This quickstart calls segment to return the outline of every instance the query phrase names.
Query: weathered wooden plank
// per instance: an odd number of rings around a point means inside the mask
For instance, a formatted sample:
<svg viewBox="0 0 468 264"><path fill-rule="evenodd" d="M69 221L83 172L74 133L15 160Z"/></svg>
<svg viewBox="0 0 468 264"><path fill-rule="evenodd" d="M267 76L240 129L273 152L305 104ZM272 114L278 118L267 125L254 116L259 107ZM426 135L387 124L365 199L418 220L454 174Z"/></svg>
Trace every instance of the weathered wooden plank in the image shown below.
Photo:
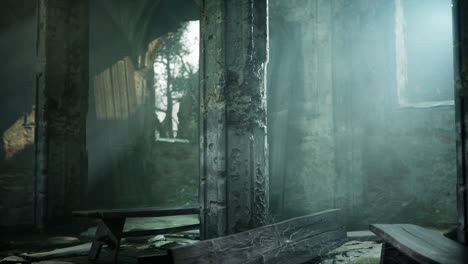
<svg viewBox="0 0 468 264"><path fill-rule="evenodd" d="M380 224L370 225L371 232L372 231L381 237L383 240L411 259L416 261L419 263L431 263L458 264L467 263L468 259L468 248L464 247L463 245L449 239L439 233L414 225L406 224L390 225Z"/></svg>
<svg viewBox="0 0 468 264"><path fill-rule="evenodd" d="M92 243L84 243L86 244L82 244L70 247L55 249L51 251L46 252L34 253L28 253L20 254L23 258L34 262L52 259L63 258L67 258L75 256L83 256L87 255L90 250Z"/></svg>
<svg viewBox="0 0 468 264"><path fill-rule="evenodd" d="M102 104L99 104L100 98L100 92L99 79L96 77L93 78L93 83L92 88L94 92L94 103L95 113L98 118L103 116L102 108Z"/></svg>
<svg viewBox="0 0 468 264"><path fill-rule="evenodd" d="M227 264L242 263L301 263L315 258L344 243L346 239L346 234L344 226L338 210L334 209L311 215L295 218L275 224L264 226L229 236L207 240L188 245L178 247L171 249L169 253L172 257L173 263L201 264L206 263L223 263Z"/></svg>
<svg viewBox="0 0 468 264"><path fill-rule="evenodd" d="M71 214L78 217L105 218L115 218L138 217L155 217L168 216L181 215L200 214L200 206L188 206L186 207L155 207L143 208L121 209L99 210L75 211Z"/></svg>
<svg viewBox="0 0 468 264"><path fill-rule="evenodd" d="M101 75L97 75L94 79L95 79L95 87L94 87L96 94L95 100L94 101L96 109L99 110L97 114L98 119L108 119L109 117L107 111L108 108L106 104L107 104L107 100L105 90L105 82L104 77L101 73Z"/></svg>
<svg viewBox="0 0 468 264"><path fill-rule="evenodd" d="M106 105L109 103L107 98L106 89L106 84L105 79L103 75L100 75L99 79L100 91L100 96L102 101L103 115L104 115L102 119L107 120L108 120L111 114L114 114L109 111L110 107L110 106Z"/></svg>
<svg viewBox="0 0 468 264"><path fill-rule="evenodd" d="M115 119L117 115L116 112L117 112L116 107L114 100L113 90L112 87L112 83L111 70L108 68L101 74L103 78L103 82L105 94L106 103L107 111L107 118L111 120Z"/></svg>
<svg viewBox="0 0 468 264"><path fill-rule="evenodd" d="M119 60L116 64L118 71L118 79L120 95L120 102L122 114L122 118L124 119L128 119L129 114L128 95L128 87L126 79L126 69L124 60Z"/></svg>
<svg viewBox="0 0 468 264"><path fill-rule="evenodd" d="M125 65L125 78L127 83L128 93L128 100L129 114L133 114L135 112L137 105L137 97L135 87L135 71L132 60L128 57L125 57L124 61Z"/></svg>
<svg viewBox="0 0 468 264"><path fill-rule="evenodd" d="M106 119L108 118L107 111L106 99L104 89L105 89L104 84L105 86L102 76L96 76L95 78L96 82L95 91L97 92L97 96L96 96L94 101L95 105L99 110L99 114L97 115L98 119Z"/></svg>
<svg viewBox="0 0 468 264"><path fill-rule="evenodd" d="M195 225L190 225L174 227L160 229L148 230L134 230L128 231L123 233L122 237L134 237L149 236L153 236L163 234L167 234L176 233L193 230L198 229L199 229L200 225L198 224L193 224Z"/></svg>
<svg viewBox="0 0 468 264"><path fill-rule="evenodd" d="M112 91L113 97L114 106L115 114L115 119L121 119L122 117L122 108L120 98L119 74L119 73L117 64L113 64L110 68L111 79L110 83L111 83L110 87Z"/></svg>
<svg viewBox="0 0 468 264"><path fill-rule="evenodd" d="M100 254L101 250L104 245L107 245L110 251L115 264L117 259L120 243L122 235L125 222L125 218L117 218L115 219L103 219L99 224L97 228L95 237L92 244L88 257L89 260L97 260Z"/></svg>

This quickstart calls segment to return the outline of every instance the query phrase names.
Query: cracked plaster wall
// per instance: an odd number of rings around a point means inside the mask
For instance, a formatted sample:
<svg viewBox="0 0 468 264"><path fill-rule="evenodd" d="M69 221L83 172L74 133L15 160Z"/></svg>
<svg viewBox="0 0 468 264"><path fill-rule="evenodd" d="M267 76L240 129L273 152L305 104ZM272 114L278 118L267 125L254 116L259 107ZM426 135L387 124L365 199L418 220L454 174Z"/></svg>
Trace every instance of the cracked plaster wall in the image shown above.
<svg viewBox="0 0 468 264"><path fill-rule="evenodd" d="M381 0L287 1L271 1L270 3L270 37L269 98L269 129L272 205L274 213L280 217L285 217L312 212L332 207L342 207L347 215L348 227L352 229L366 229L368 223L383 222L407 222L425 225L443 225L456 223L456 183L454 113L453 106L419 109L398 107L397 97L394 46L394 1Z"/></svg>

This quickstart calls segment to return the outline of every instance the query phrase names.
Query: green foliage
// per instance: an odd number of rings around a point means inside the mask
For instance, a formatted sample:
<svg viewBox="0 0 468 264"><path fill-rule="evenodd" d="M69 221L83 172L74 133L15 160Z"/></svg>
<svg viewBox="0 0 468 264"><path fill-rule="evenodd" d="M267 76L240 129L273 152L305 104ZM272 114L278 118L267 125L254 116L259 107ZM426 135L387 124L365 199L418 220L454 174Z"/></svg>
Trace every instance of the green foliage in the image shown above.
<svg viewBox="0 0 468 264"><path fill-rule="evenodd" d="M189 54L189 50L183 45L182 41L182 37L183 33L187 28L188 23L184 23L181 28L178 29L178 31L169 33L167 36L158 48L156 54L156 62L163 61L163 63L169 62L176 61L181 57L185 56Z"/></svg>
<svg viewBox="0 0 468 264"><path fill-rule="evenodd" d="M155 59L155 93L156 111L164 116L163 120L158 120L160 125L156 126L160 137L172 138L175 136L173 131L182 128L192 127L186 124L181 124L181 122L191 122L192 117L185 116L180 114L180 110L184 109L190 112L192 111L191 106L193 103L189 100L197 87L198 77L198 65L191 65L188 61L188 56L190 56L190 50L184 42L184 34L188 29L188 23L184 23L178 31L168 34L167 36L157 49ZM177 115L173 112L177 104L180 104L180 109ZM178 137L188 132L180 134L178 130ZM182 104L189 104L189 106L182 106Z"/></svg>

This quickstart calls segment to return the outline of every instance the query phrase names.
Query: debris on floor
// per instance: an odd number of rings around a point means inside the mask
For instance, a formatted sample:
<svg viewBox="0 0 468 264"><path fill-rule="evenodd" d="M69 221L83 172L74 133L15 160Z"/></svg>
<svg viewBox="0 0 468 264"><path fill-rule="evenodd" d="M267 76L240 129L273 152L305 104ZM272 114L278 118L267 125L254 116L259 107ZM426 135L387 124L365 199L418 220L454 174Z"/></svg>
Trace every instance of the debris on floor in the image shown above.
<svg viewBox="0 0 468 264"><path fill-rule="evenodd" d="M59 246L66 245L75 245L80 243L80 241L78 238L74 237L52 237L47 239L47 243L51 245L61 245Z"/></svg>
<svg viewBox="0 0 468 264"><path fill-rule="evenodd" d="M20 263L29 264L72 264L86 264L90 263L86 257L92 243L86 243L93 239L95 228L91 228L77 236L38 236L24 237L20 241L10 240L2 241L9 245L8 250L0 251L0 264ZM358 231L351 234L348 232L349 241L327 254L322 258L310 263L321 264L378 264L380 258L381 244L376 241L374 234L366 231ZM139 237L130 237L122 239L121 248L119 252L119 263L136 263L137 256L153 254L164 253L166 249L171 247L195 242L199 240L200 235L198 230L177 233L153 236ZM150 229L190 223L197 223L198 219L193 217L170 217L168 218L161 218L156 221L146 220L148 221L139 221L129 220L126 226L126 230L142 228ZM107 263L106 260L108 253L106 247L103 250L103 263Z"/></svg>
<svg viewBox="0 0 468 264"><path fill-rule="evenodd" d="M317 264L376 264L380 263L380 257L382 244L374 241L349 241L338 248L330 252L321 259Z"/></svg>
<svg viewBox="0 0 468 264"><path fill-rule="evenodd" d="M65 248L57 249L51 251L38 253L33 253L31 254L27 253L21 254L21 258L22 257L26 259L34 261L47 260L66 257L82 256L86 256L88 253L90 249L91 245L91 243L88 243L80 245Z"/></svg>
<svg viewBox="0 0 468 264"><path fill-rule="evenodd" d="M31 262L29 261L17 256L10 256L6 257L1 260L0 261L1 264L19 263L27 263Z"/></svg>

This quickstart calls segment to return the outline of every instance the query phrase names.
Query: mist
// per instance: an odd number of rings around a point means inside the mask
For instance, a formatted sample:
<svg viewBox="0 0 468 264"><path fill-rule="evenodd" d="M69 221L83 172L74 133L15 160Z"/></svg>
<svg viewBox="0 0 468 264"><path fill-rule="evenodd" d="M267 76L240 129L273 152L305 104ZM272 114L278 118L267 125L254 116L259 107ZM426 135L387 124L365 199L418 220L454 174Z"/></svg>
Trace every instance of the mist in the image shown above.
<svg viewBox="0 0 468 264"><path fill-rule="evenodd" d="M365 1L335 1L301 2L301 9L297 2L270 1L270 56L268 70L268 109L272 212L281 219L330 208L341 208L345 210L348 230L365 229L371 223L393 223L408 222L432 226L449 226L456 222L456 171L453 94L454 88L451 0L415 1Z"/></svg>
<svg viewBox="0 0 468 264"><path fill-rule="evenodd" d="M331 208L343 208L349 230L366 229L368 224L378 222L394 223L407 222L432 226L450 226L456 222L456 169L452 23L450 0L373 0L293 1L269 0L269 56L267 68L267 110L271 214L272 222ZM200 30L198 6L192 2L184 8L169 2L157 7L158 15L143 12L146 2L104 1L91 1L89 43L89 84L86 129L86 147L88 158L86 194L83 200L83 208L112 208L193 204L199 202L200 171L199 97L198 54L185 54L193 72L180 73L181 65L178 57L171 62L175 74L169 90L175 95L171 113L168 119L167 78L164 67L155 69L155 64L165 40L192 22L190 28ZM36 99L35 84L35 4L16 7L17 17L6 17L0 35L5 64L0 75L5 81L1 104L2 166L5 170L5 191L0 194L11 216L2 223L8 225L18 221L21 215L30 215L24 223L32 223L34 176L34 147L31 129ZM192 33L186 40L197 46L202 38ZM9 153L10 143L18 148L14 155ZM198 47L190 47L193 53L198 53ZM22 195L11 193L20 188Z"/></svg>

